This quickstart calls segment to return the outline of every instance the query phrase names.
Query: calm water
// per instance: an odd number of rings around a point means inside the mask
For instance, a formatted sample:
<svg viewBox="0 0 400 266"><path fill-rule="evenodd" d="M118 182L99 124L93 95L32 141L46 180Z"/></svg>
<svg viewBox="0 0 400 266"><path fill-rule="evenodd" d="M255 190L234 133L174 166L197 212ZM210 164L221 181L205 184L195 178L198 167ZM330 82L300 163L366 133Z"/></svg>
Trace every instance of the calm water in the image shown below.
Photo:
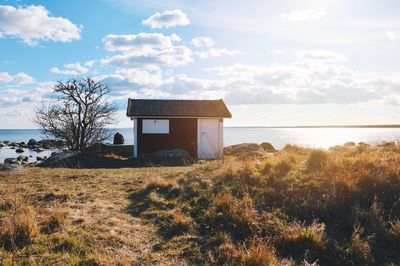
<svg viewBox="0 0 400 266"><path fill-rule="evenodd" d="M339 145L349 141L362 142L373 144L385 141L400 141L400 128L224 128L224 141L225 146L247 142L259 143L264 142L269 142L279 149L288 144L296 144L309 147L313 147L328 148L335 145ZM26 142L32 138L39 140L44 138L37 129L20 130L8 130L0 129L0 141L7 140L17 142ZM133 144L133 128L120 128L113 131L120 132L124 137L126 143ZM0 150L0 162L9 157L18 157L15 151L4 148ZM33 156L30 158L36 158L36 152L31 152L26 149L26 154L21 155ZM43 152L38 156L48 156L48 152Z"/></svg>

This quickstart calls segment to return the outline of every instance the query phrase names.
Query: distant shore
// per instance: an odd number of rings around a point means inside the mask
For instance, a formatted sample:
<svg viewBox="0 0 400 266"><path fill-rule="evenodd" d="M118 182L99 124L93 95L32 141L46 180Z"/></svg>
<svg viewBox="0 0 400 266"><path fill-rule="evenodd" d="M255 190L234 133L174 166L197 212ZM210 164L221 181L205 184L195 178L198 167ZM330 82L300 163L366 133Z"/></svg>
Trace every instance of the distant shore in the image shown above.
<svg viewBox="0 0 400 266"><path fill-rule="evenodd" d="M236 126L229 127L225 127L228 128L400 128L400 125L325 125L319 126L313 125L310 125L306 126L255 126L235 127Z"/></svg>
<svg viewBox="0 0 400 266"><path fill-rule="evenodd" d="M305 125L279 126L225 126L225 128L400 128L400 124L398 125L390 125L383 124L381 125ZM0 128L0 130L6 130L10 131L15 130L39 130L41 129L33 128L28 128L30 129L22 128L21 129L15 128L3 128L5 129ZM123 127L119 128L111 128L109 129L114 130L116 131L126 129L130 129L130 127Z"/></svg>

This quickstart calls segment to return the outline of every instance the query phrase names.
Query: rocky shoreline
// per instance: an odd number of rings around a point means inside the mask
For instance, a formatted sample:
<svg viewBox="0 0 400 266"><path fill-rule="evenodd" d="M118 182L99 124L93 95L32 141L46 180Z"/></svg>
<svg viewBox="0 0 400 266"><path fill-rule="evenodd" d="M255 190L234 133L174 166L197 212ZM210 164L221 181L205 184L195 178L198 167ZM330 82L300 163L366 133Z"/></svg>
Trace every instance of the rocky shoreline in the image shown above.
<svg viewBox="0 0 400 266"><path fill-rule="evenodd" d="M37 165L45 167L61 167L76 168L87 167L91 168L102 167L110 168L123 167L131 167L135 165L146 165L151 162L149 165L161 165L167 162L171 162L178 165L187 165L193 163L194 161L187 152L181 149L165 150L153 154L149 154L148 158L142 158L143 160L132 163L129 156L116 156L119 158L114 158L116 154L110 153L103 150L94 150L87 153L83 153L68 151L63 143L59 141L49 140L43 140L37 141L31 138L27 143L23 142L18 143L6 141L0 141L0 151L5 148L11 150L15 150L16 157L4 158L4 163L0 163L0 170L16 169L25 166L33 166ZM271 154L279 151L270 143L264 142L260 144L254 143L243 143L229 146L224 148L224 155L238 157L242 159L250 159L248 158L258 159L265 158ZM336 145L327 150L336 151L344 150L350 148L385 147L391 147L399 145L394 142L384 142L374 145L361 142L360 143L348 142L341 145ZM302 147L287 144L283 149L302 149ZM29 149L30 154L34 153L36 158L28 158L33 156L22 155ZM38 156L41 153L46 155ZM111 157L107 154L114 154Z"/></svg>
<svg viewBox="0 0 400 266"><path fill-rule="evenodd" d="M31 139L27 142L20 142L4 141L0 141L0 152L6 149L15 151L15 156L11 156L4 159L4 161L0 163L5 169L5 165L34 165L45 160L49 157L57 153L56 150L60 149L60 147L65 150L65 145L62 141L50 140L46 139L37 141L36 139ZM25 155L28 151L30 155ZM10 152L7 153L10 154ZM48 153L51 152L51 154ZM36 154L36 156L33 155Z"/></svg>

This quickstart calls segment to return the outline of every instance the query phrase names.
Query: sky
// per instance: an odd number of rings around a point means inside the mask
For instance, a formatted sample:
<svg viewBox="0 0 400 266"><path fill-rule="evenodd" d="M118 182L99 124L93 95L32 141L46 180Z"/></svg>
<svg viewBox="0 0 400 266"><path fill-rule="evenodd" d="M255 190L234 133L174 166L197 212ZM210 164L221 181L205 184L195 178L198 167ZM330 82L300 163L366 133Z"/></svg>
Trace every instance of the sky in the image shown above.
<svg viewBox="0 0 400 266"><path fill-rule="evenodd" d="M131 127L132 123L125 115L128 98L195 99L224 99L234 117L225 121L225 126L272 126L400 124L400 3L396 0L313 0L252 0L244 1L214 0L204 1L158 0L138 1L122 0L58 1L0 0L0 128L35 128L33 121L35 108L49 103L54 82L83 77L92 77L113 89L108 99L117 103L119 108L116 127Z"/></svg>

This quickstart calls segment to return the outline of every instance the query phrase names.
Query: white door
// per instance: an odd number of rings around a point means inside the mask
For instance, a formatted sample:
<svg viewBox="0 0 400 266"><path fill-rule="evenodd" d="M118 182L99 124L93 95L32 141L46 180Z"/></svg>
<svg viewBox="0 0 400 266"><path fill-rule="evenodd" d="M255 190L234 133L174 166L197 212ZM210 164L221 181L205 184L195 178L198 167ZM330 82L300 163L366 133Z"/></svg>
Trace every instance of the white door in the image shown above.
<svg viewBox="0 0 400 266"><path fill-rule="evenodd" d="M219 119L198 119L198 159L215 159L221 157L221 142L222 144L221 133L222 127Z"/></svg>

